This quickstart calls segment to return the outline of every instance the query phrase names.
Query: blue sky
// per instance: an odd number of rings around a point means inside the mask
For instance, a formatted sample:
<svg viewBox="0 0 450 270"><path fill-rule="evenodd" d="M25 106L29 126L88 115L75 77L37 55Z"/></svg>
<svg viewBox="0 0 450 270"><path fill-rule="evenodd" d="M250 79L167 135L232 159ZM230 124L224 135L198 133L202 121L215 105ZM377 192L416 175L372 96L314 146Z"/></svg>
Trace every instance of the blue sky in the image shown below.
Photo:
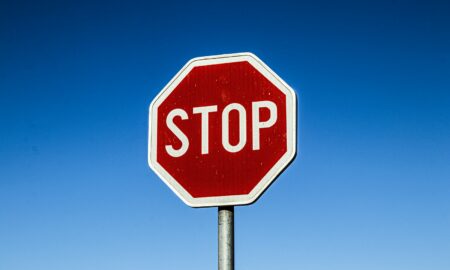
<svg viewBox="0 0 450 270"><path fill-rule="evenodd" d="M215 208L193 209L183 204L148 167L146 157L148 104L188 59L199 56L248 51L255 53L297 91L299 102L298 157L286 171L254 205L236 208L236 268L245 269L442 270L450 269L450 18L450 6L447 1L393 1L273 1L164 1L159 3L148 1L0 1L0 270L107 269L215 269L217 261L217 213Z"/></svg>

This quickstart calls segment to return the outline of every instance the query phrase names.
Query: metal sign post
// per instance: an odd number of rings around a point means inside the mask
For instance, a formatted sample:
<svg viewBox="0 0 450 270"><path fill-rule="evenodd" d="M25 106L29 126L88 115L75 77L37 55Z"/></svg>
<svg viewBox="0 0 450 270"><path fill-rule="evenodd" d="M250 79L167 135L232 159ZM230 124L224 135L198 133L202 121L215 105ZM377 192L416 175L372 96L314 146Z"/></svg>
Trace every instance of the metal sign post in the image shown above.
<svg viewBox="0 0 450 270"><path fill-rule="evenodd" d="M149 112L148 163L155 172L181 200L191 207L218 207L218 270L234 270L234 206L247 205L255 202L293 160L296 154L297 123L296 92L260 59L252 53L235 53L194 58L183 67L152 101Z"/></svg>
<svg viewBox="0 0 450 270"><path fill-rule="evenodd" d="M234 270L234 206L228 206L226 207L219 207L218 210L218 270Z"/></svg>

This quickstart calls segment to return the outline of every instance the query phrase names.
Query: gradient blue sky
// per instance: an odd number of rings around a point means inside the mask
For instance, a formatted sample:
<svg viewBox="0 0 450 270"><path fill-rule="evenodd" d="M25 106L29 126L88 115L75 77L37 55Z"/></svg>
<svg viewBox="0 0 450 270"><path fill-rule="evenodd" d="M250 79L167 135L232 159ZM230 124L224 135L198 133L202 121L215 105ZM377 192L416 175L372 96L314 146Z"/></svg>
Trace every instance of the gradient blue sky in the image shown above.
<svg viewBox="0 0 450 270"><path fill-rule="evenodd" d="M378 270L449 270L450 266L450 7L449 1L312 1L308 2L174 1L155 2L147 1L2 1L0 7L0 270L215 269L217 261L217 231L216 208L192 209L182 203L147 166L147 105L180 68L192 57L246 51L254 52L297 91L299 100L299 153L296 160L254 206L236 208L236 265L237 269Z"/></svg>

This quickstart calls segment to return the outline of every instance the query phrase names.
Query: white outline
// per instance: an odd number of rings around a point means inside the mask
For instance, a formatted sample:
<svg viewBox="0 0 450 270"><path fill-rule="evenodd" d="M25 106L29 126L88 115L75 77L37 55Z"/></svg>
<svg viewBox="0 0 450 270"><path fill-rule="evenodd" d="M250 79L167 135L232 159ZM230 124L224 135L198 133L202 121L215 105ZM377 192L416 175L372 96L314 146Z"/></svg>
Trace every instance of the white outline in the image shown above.
<svg viewBox="0 0 450 270"><path fill-rule="evenodd" d="M255 55L247 52L245 53L236 53L194 58L189 61L171 80L152 101L149 108L149 129L148 152L148 161L149 165L153 170L171 189L178 197L188 205L192 207L205 207L235 205L243 205L250 204L256 201L281 172L288 166L295 156L296 150L296 95L293 89ZM242 61L247 61L262 74L281 91L286 95L286 115L287 151L275 164L253 189L249 194L243 195L235 195L197 198L192 197L157 161L157 109L161 104L170 94L194 67L225 63L241 62Z"/></svg>

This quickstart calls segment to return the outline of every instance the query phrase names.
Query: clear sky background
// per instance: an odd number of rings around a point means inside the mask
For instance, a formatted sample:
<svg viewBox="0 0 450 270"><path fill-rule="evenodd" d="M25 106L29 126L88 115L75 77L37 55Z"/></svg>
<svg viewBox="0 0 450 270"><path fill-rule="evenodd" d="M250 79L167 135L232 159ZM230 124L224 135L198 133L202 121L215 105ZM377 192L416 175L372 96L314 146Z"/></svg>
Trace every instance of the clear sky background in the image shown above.
<svg viewBox="0 0 450 270"><path fill-rule="evenodd" d="M237 269L374 270L449 270L450 266L450 7L449 1L291 1L254 2L232 1L99 1L0 1L0 270L215 269L217 262L217 208L193 209L183 204L147 166L147 114L150 101L191 57L247 51L255 53L297 91L299 102L298 157L286 171L254 205L236 208L236 265Z"/></svg>

